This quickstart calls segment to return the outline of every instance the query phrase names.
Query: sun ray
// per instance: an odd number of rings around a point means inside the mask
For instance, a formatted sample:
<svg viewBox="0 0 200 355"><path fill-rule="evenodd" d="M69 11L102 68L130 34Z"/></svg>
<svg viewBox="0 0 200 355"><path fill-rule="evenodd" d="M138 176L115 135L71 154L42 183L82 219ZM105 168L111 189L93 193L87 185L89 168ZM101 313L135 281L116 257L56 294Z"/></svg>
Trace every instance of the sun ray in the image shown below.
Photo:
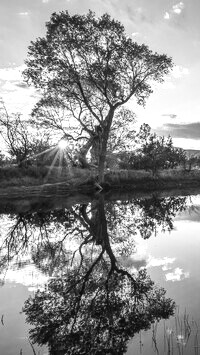
<svg viewBox="0 0 200 355"><path fill-rule="evenodd" d="M47 180L52 170L53 169L58 158L59 157L60 151L58 150L52 162L50 168L49 166L47 177L46 175Z"/></svg>
<svg viewBox="0 0 200 355"><path fill-rule="evenodd" d="M55 150L56 152L57 147L52 147L50 148L49 148L37 154L35 154L29 157L29 159L32 158L36 158L45 154L49 152L50 152L52 153L48 154L48 157L52 156L54 152Z"/></svg>
<svg viewBox="0 0 200 355"><path fill-rule="evenodd" d="M69 176L73 176L74 175L72 171L71 164L70 160L66 152L67 151L63 151L63 155L66 161L68 170Z"/></svg>
<svg viewBox="0 0 200 355"><path fill-rule="evenodd" d="M63 151L59 151L59 156L58 171L58 177L61 177L63 166L62 167L63 159Z"/></svg>

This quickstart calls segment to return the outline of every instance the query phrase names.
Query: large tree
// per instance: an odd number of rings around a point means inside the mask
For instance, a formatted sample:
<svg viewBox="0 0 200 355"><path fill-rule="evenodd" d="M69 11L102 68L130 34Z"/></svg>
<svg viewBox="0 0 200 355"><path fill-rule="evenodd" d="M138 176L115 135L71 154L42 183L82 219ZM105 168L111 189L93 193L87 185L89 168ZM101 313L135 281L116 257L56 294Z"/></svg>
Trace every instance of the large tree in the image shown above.
<svg viewBox="0 0 200 355"><path fill-rule="evenodd" d="M90 11L85 15L70 15L67 10L60 13L53 13L50 20L46 25L47 29L46 36L35 40L30 45L26 62L27 68L24 73L26 81L33 84L40 89L43 95L37 106L36 112L50 111L56 108L61 110L65 109L65 122L71 122L72 117L78 124L80 137L86 137L89 143L87 147L94 147L98 153L99 182L103 182L108 139L115 113L134 96L139 105L144 105L146 100L152 92L152 81L162 82L164 77L172 67L172 59L164 55L155 54L144 44L140 45L127 36L123 25L106 14L98 18ZM71 131L66 131L67 136L71 138ZM54 117L49 117L49 121L54 121ZM48 121L47 114L44 121ZM57 121L58 127L61 121ZM68 126L66 123L65 130Z"/></svg>

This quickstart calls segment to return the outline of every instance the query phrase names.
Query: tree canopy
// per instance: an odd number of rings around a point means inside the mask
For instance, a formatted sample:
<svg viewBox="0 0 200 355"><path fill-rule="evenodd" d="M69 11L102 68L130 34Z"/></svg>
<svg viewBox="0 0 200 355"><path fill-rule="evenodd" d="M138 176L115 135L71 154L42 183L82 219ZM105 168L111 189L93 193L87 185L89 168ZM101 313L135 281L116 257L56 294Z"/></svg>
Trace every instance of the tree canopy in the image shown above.
<svg viewBox="0 0 200 355"><path fill-rule="evenodd" d="M34 112L47 123L56 125L63 129L59 114L56 123L54 114L47 116L46 112L53 110L65 110L64 120L66 131L66 137L77 140L84 137L91 142L90 147L98 147L98 157L99 179L102 183L106 156L107 144L114 115L121 106L125 104L134 96L139 105L144 105L146 100L152 92L152 81L162 82L164 77L172 67L172 59L163 54L153 53L146 45L137 43L127 36L124 26L118 21L105 14L98 18L90 11L85 15L70 15L67 10L59 13L53 13L49 21L46 25L47 31L45 37L37 39L30 45L26 62L27 68L24 72L25 79L41 90L43 95L36 107ZM69 129L71 120L75 122L80 131L75 138Z"/></svg>
<svg viewBox="0 0 200 355"><path fill-rule="evenodd" d="M169 135L166 139L164 136L159 136L155 133L152 132L150 126L147 124L143 124L140 128L139 133L135 136L139 144L139 148L134 151L130 153L128 164L128 168L137 169L151 169L154 175L160 169L172 169L179 165L183 164L186 159L186 155L183 149L174 147L172 139Z"/></svg>

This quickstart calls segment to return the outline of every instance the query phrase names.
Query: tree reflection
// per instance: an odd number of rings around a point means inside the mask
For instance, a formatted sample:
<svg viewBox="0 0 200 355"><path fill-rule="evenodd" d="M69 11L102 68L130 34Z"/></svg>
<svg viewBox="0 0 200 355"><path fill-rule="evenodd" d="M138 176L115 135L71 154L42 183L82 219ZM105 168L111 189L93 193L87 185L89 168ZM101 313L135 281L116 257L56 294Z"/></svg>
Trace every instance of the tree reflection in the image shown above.
<svg viewBox="0 0 200 355"><path fill-rule="evenodd" d="M101 194L98 199L90 204L76 207L69 212L74 219L70 230L78 242L77 246L62 263L62 276L55 274L48 284L45 290L37 292L34 297L27 300L24 307L27 321L34 326L30 331L30 335L33 341L42 344L48 343L51 354L121 354L125 353L128 340L137 332L150 327L151 323L162 318L167 318L174 313L175 305L173 301L165 297L165 290L156 286L143 269L136 273L123 267L120 261L119 255L129 255L134 246L132 241L132 248L125 242L135 233L138 226L142 236L149 237L154 230L156 223L164 229L171 230L173 226L173 218L177 212L185 209L185 198L168 198L159 201L155 198L143 201L137 200L131 205L119 204L113 209L109 205L105 207L104 198ZM147 235L147 225L142 222L144 218L152 222L150 226L150 231ZM142 209L143 213L137 219L133 212L133 207L135 212ZM125 225L121 222L128 216ZM115 211L115 219L111 218Z"/></svg>
<svg viewBox="0 0 200 355"><path fill-rule="evenodd" d="M109 222L110 230L114 232L115 238L119 233L121 238L124 234L121 230L125 230L128 235L140 233L141 237L145 239L149 238L152 234L156 235L159 229L163 232L167 231L169 232L173 230L174 226L173 222L176 215L186 209L187 205L186 206L187 198L185 197L167 197L159 198L156 194L152 194L151 198L139 199L135 199L132 201L122 202L120 201L114 204L109 204L107 207L107 219ZM119 232L120 227L120 234Z"/></svg>
<svg viewBox="0 0 200 355"><path fill-rule="evenodd" d="M151 323L162 318L167 318L174 313L175 305L173 301L165 297L165 290L157 287L144 270L136 271L131 264L125 268L123 260L134 253L135 245L134 237L138 231L143 238L149 237L159 228L169 231L173 229L173 220L176 214L186 208L186 198L172 197L158 199L155 195L147 199L134 199L134 201L109 203L104 201L104 196L100 194L95 200L87 204L73 206L72 208L46 212L41 211L9 216L10 224L9 230L6 234L0 249L1 254L0 265L2 270L18 256L18 267L22 267L22 255L28 253L30 259L40 271L51 277L45 290L38 290L35 295L27 300L24 306L27 322L34 326L30 329L30 335L33 341L42 344L48 343L51 354L92 354L123 354L126 350L127 341L137 332L150 327Z"/></svg>

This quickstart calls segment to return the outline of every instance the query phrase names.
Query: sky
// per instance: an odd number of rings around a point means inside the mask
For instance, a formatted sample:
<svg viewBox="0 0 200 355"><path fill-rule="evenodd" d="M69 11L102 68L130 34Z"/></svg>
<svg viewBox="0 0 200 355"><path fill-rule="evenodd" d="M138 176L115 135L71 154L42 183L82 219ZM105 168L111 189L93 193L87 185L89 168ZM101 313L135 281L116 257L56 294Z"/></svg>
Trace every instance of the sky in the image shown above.
<svg viewBox="0 0 200 355"><path fill-rule="evenodd" d="M200 0L185 0L181 1L173 0L52 0L0 0L0 95L4 100L9 111L29 114L34 104L38 99L38 95L33 88L27 88L21 76L30 42L45 35L45 23L49 20L52 13L68 10L70 14L85 14L90 9L99 16L106 12L124 24L127 34L140 44L145 43L152 50L160 54L164 53L173 58L174 68L163 84L155 85L153 93L147 101L145 109L135 104L130 104L131 109L137 114L137 124L147 123L161 135L171 135L176 146L191 149L200 149L200 107L199 92L200 64L200 23L199 19L200 9Z"/></svg>

